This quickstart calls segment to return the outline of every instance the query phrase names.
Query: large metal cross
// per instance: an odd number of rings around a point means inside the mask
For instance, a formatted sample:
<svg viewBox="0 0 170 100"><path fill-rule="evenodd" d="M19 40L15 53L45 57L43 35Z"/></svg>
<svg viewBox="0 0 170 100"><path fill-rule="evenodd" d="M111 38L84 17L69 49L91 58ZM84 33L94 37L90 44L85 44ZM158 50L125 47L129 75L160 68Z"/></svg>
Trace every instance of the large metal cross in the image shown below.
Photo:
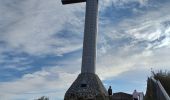
<svg viewBox="0 0 170 100"><path fill-rule="evenodd" d="M82 64L81 73L95 73L96 61L96 48L97 32L97 27L98 11L98 0L62 0L62 3L65 4L77 3L82 2L86 2L86 13L85 20L84 37L83 47Z"/></svg>
<svg viewBox="0 0 170 100"><path fill-rule="evenodd" d="M107 92L101 81L97 75L95 74L96 60L96 48L97 32L97 28L98 10L98 0L62 0L62 3L65 4L77 3L82 2L86 2L86 11L85 22L84 35L83 48L82 63L81 72L71 86L67 91L65 94L65 96L64 100L104 100L108 100Z"/></svg>

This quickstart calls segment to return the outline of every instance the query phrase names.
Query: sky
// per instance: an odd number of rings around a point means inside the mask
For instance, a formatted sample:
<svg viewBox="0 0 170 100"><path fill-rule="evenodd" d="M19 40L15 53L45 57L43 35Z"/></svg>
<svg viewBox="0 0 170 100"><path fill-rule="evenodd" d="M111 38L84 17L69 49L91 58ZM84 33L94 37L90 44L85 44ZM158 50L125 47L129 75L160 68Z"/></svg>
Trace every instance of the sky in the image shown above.
<svg viewBox="0 0 170 100"><path fill-rule="evenodd" d="M0 100L33 100L45 95L51 99L49 100L63 100L66 91L79 74L81 69L81 63L85 12L85 3L79 3L71 5L62 5L60 0L0 0ZM102 81L105 87L107 88L111 85L114 92L120 92L132 93L134 89L145 93L146 87L146 81L150 74L151 69L156 70L162 69L163 70L170 70L170 13L170 0L99 0L99 21L97 45L97 59L96 72Z"/></svg>

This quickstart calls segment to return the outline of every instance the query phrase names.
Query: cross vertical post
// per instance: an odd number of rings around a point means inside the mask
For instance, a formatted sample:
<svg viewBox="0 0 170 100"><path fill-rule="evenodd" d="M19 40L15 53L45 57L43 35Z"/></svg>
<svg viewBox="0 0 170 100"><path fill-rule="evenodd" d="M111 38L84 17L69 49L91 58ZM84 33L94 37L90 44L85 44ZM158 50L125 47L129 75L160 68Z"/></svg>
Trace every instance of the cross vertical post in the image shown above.
<svg viewBox="0 0 170 100"><path fill-rule="evenodd" d="M70 88L66 92L64 100L108 100L108 95L106 90L98 76L95 74L96 64L96 51L97 45L96 40L97 42L97 37L98 29L97 31L98 25L98 0L62 0L62 3L65 4L70 4L75 3L86 2L86 10L84 34L83 48L82 61L81 72L77 78L73 83Z"/></svg>

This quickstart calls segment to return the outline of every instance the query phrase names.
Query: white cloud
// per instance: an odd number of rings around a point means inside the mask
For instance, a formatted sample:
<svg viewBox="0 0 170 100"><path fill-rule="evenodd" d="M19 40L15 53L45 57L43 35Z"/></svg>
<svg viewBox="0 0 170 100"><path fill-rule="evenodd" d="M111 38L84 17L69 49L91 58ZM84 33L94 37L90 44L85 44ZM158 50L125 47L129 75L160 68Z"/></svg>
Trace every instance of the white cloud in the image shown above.
<svg viewBox="0 0 170 100"><path fill-rule="evenodd" d="M73 74L65 72L63 69L57 66L58 67L54 67L47 69L43 69L34 73L30 74L26 74L20 79L10 82L1 82L0 85L1 90L0 91L0 98L2 98L6 100L17 100L23 98L24 96L26 97L22 100L32 100L37 98L43 94L47 95L45 96L51 96L49 95L54 94L56 95L51 98L59 98L62 99L64 95L65 90L68 88L76 77L77 73L73 73ZM60 94L60 98L59 96ZM51 99L53 100L55 99Z"/></svg>
<svg viewBox="0 0 170 100"><path fill-rule="evenodd" d="M69 60L67 63L71 65L75 71L71 72L70 73L70 69L67 68L69 67L58 66L49 68L45 68L39 71L33 73L27 74L26 74L20 79L10 82L1 82L0 85L0 89L1 87L0 93L1 97L7 100L16 100L22 98L23 98L23 100L30 100L39 97L43 95L48 96L53 100L57 98L62 99L64 96L65 91L68 89L71 84L76 78L79 72L78 70L75 70L73 65L76 65L80 67L80 64L78 59L78 64L73 64L69 62L74 62L73 60ZM154 53L150 52L149 51L134 55L129 56L131 55L126 56L125 52L122 51L118 52L123 54L121 54L115 55L115 54L111 52L107 52L104 57L99 57L97 65L97 72L99 76L102 80L108 80L113 79L117 77L121 77L122 73L125 73L130 72L131 74L131 70L141 69L148 70L147 74L148 74L151 67L155 69L166 68L168 67L161 67L164 66L170 65L170 64L167 59L170 59L168 55L169 54L168 49L164 49L163 53L162 51L161 50L154 51ZM146 81L143 78L148 78L146 77L142 77L139 81L144 83ZM141 78L137 73L134 73L135 77L139 77ZM144 73L143 70L141 70L143 74L145 73L145 76L147 76L145 71ZM128 52L131 52L131 49L129 48ZM164 61L160 61L161 58ZM25 96L26 99L24 99L24 96ZM120 55L122 56L117 56Z"/></svg>
<svg viewBox="0 0 170 100"><path fill-rule="evenodd" d="M125 72L134 68L143 67L148 70L152 67L155 69L170 69L170 63L166 60L170 59L168 56L170 52L166 52L169 50L169 36L170 34L169 29L169 25L165 25L162 23L166 23L169 22L170 18L170 14L168 12L170 8L168 3L166 4L162 4L161 8L157 8L157 10L149 10L143 11L141 12L143 13L138 16L128 17L124 19L123 19L115 25L110 22L110 19L101 20L101 24L106 25L101 30L101 34L105 33L104 34L102 38L98 38L100 39L100 44L104 44L98 49L101 50L97 53L100 53L98 58L99 58L98 64L99 68L98 71L99 75L105 77L103 78L115 77L119 75L124 72ZM125 40L126 41L124 41L120 39L132 39L130 42ZM117 43L110 43L118 40L122 41ZM127 44L122 46L122 42ZM113 46L116 45L116 48ZM100 37L100 32L99 35ZM104 70L105 72L102 71Z"/></svg>
<svg viewBox="0 0 170 100"><path fill-rule="evenodd" d="M150 0L103 0L101 1L100 2L100 6L99 6L101 10L103 10L108 7L110 6L114 6L112 5L119 7L124 7L125 4L130 3L137 2L142 6L146 6L148 1Z"/></svg>
<svg viewBox="0 0 170 100"><path fill-rule="evenodd" d="M4 20L6 21L1 21L7 24L5 25L1 25L4 31L1 32L1 36L0 40L2 40L8 43L9 48L11 48L18 51L23 52L34 55L48 54L53 53L51 54L61 55L81 48L82 46L81 42L70 41L65 38L54 37L54 35L58 33L64 29L66 23L74 24L73 28L72 29L76 28L75 29L79 30L79 28L84 29L79 25L84 23L77 17L76 17L74 13L80 10L77 10L78 6L63 6L59 0L51 0L47 2L46 0L26 0L21 3L19 3L21 1L15 1L18 3L9 2L2 2L3 7L2 5L0 12L3 16L0 19ZM7 7L7 5L11 5L11 7ZM76 35L82 35L82 34L78 32L79 34ZM82 10L81 7L79 9ZM72 45L70 44L74 44L74 46ZM56 47L52 46L55 45ZM4 13L7 12L9 13ZM9 19L11 20L6 20Z"/></svg>
<svg viewBox="0 0 170 100"><path fill-rule="evenodd" d="M169 49L167 48L163 48L158 50L150 51L145 51L131 55L128 55L130 54L134 51L132 49L134 48L129 48L127 52L121 51L119 51L119 54L115 54L111 52L107 52L107 53L98 57L97 68L97 72L101 79L104 80L108 80L113 79L117 77L120 77L121 74L127 72L131 72L132 70L141 69L141 74L142 72L145 77L141 78L141 80L143 83L144 84L146 82L147 76L151 76L149 74L151 70L149 69L153 68L155 70L161 70L159 69L166 70L170 70L170 63L168 60L170 59L169 54ZM140 77L140 73L139 76L135 71L133 75L136 75L133 77ZM128 54L125 53L130 53ZM145 70L147 71L142 71ZM126 78L125 76L124 78ZM142 90L144 90L143 88Z"/></svg>
<svg viewBox="0 0 170 100"><path fill-rule="evenodd" d="M101 20L101 24L104 25L105 25L105 27L101 29L101 33L98 34L105 33L105 35L113 40L119 40L123 38L129 39L133 39L131 42L136 46L143 42L145 45L149 45L144 48L147 48L152 49L164 47L169 47L169 36L170 34L169 29L169 25L164 25L164 23L168 23L170 19L170 15L168 12L170 8L169 6L169 2L166 3L168 4L159 4L162 6L158 8L154 8L157 10L152 10L140 11L143 13L141 13L137 16L129 17L121 19L121 21L115 23L114 25L114 20L112 23L110 19L107 19ZM111 47L113 47L109 40L106 40L106 42L110 44ZM105 50L104 48L105 52L106 52L106 48L107 49L110 50L107 47L109 46L107 45ZM120 42L118 46L122 46ZM114 17L114 14L113 16L110 17ZM102 42L101 40L100 42ZM157 44L156 42L157 40ZM130 42L129 44L131 44ZM163 38L164 37L166 38ZM161 40L162 39L164 40Z"/></svg>

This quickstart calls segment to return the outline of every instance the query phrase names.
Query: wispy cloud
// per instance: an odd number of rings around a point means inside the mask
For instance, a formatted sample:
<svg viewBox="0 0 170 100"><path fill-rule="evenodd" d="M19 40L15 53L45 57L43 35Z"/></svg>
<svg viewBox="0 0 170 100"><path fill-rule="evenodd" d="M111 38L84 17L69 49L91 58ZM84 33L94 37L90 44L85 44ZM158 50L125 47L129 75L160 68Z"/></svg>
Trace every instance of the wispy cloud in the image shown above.
<svg viewBox="0 0 170 100"><path fill-rule="evenodd" d="M12 21L5 21L1 26L2 29L1 32L2 35L1 40L7 42L8 46L18 51L23 52L34 55L46 54L50 54L50 53L58 55L61 55L77 49L80 49L82 46L79 42L69 41L65 38L62 38L54 37L55 34L57 34L63 30L67 30L71 31L71 29L65 29L65 27L68 23L70 27L70 25L74 24L73 28L75 30L80 28L83 29L80 25L82 21L76 17L74 13L76 9L76 7L72 7L62 6L60 1L51 0L49 1L41 0L33 1L35 0L31 0L27 1L15 1L15 3L8 1L2 1L1 5L3 5L2 8L3 8L0 12L3 16L1 17L2 21L1 20L2 24L4 20L6 20L10 19ZM70 32L70 34L74 35L76 34ZM70 46L73 42L74 46ZM71 10L66 10L69 8ZM4 13L7 12L9 13Z"/></svg>
<svg viewBox="0 0 170 100"><path fill-rule="evenodd" d="M49 95L53 94L54 93L59 96L60 95L61 97L57 97L61 99L63 94L64 92L75 78L77 74L78 73L73 73L73 74L65 72L61 67L55 66L57 67L52 67L48 69L43 69L34 73L26 74L20 79L12 82L1 82L0 85L1 90L0 91L0 97L1 99L10 100L16 100L21 99L25 96L26 97L30 97L22 100L31 100L36 98L42 95L42 94Z"/></svg>

